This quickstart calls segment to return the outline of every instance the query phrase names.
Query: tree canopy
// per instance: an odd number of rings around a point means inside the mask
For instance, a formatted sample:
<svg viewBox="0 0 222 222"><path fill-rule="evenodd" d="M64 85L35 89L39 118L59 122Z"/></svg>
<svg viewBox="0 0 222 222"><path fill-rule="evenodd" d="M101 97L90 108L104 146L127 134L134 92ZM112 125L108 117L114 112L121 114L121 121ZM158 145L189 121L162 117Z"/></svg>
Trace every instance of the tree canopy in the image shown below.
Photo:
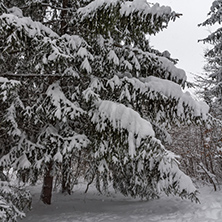
<svg viewBox="0 0 222 222"><path fill-rule="evenodd" d="M215 101L214 102L214 105L217 106L220 111L217 113L217 117L221 113L222 97L222 52L222 29L221 25L222 19L222 1L220 0L216 0L218 1L213 1L212 5L208 14L208 18L204 22L199 25L202 26L211 26L216 25L220 27L218 28L205 38L201 40L204 43L209 43L211 47L210 48L209 50L206 50L205 56L207 63L205 67L206 74L207 72L206 79L201 82L205 82L205 88L204 86L205 91L204 93L207 98L208 96L208 103L210 98L211 102Z"/></svg>
<svg viewBox="0 0 222 222"><path fill-rule="evenodd" d="M168 7L157 4L151 5L145 0L126 1L122 0L102 1L104 0L60 1L42 0L2 1L0 6L0 82L1 126L3 151L0 161L2 168L14 168L21 177L35 182L39 176L44 176L42 198L43 202L50 204L51 193L46 191L54 176L62 175L61 183L63 191L69 193L80 176L85 178L89 184L94 183L100 192L106 191L110 183L117 190L124 194L148 199L158 197L160 192L173 193L193 200L197 200L195 187L190 178L180 171L176 155L166 150L163 144L169 139L168 129L173 125L183 123L200 123L207 118L208 106L204 103L196 101L189 94L182 91L186 84L186 75L184 71L176 67L176 60L170 58L169 53L162 53L150 47L146 35L155 35L179 16Z"/></svg>

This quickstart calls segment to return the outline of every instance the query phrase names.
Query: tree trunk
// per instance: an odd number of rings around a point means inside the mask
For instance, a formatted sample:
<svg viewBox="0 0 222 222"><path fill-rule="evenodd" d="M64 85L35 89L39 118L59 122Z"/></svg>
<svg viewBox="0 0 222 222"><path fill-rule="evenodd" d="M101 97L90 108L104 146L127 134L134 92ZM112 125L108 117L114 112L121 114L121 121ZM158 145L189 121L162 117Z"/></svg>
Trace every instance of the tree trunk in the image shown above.
<svg viewBox="0 0 222 222"><path fill-rule="evenodd" d="M46 204L50 205L51 203L52 192L53 184L53 177L51 173L52 169L52 165L53 165L51 161L49 164L48 162L48 167L45 173L44 180L43 179L43 184L41 196L41 200L42 200L44 204Z"/></svg>

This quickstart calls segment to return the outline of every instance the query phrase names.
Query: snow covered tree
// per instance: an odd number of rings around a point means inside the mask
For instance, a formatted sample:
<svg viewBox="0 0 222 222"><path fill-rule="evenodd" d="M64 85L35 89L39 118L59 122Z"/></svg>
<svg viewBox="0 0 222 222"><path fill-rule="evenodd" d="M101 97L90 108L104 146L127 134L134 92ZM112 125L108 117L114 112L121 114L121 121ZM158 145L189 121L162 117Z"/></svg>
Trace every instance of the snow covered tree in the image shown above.
<svg viewBox="0 0 222 222"><path fill-rule="evenodd" d="M110 182L115 189L126 195L137 196L148 199L158 197L163 190L166 194L173 193L196 201L196 189L192 183L191 179L180 170L175 155L164 148L163 143L169 136L167 130L174 124L194 122L199 124L207 118L208 106L204 103L194 101L189 93L183 93L182 88L186 83L186 73L175 66L175 60L171 59L168 53L161 53L151 48L145 35L154 35L166 27L170 21L174 21L179 15L167 7L157 4L151 5L145 0L136 0L130 1L118 0L106 1L102 0L58 1L37 1L37 7L44 6L44 18L29 14L28 8L18 5L20 9L7 4L7 1L2 1L0 21L0 34L1 110L4 114L1 121L1 130L11 138L7 151L1 158L0 162L2 167L14 167L20 174L24 173L29 179L34 180L40 175L44 176L42 195L42 201L50 205L52 184L54 176L62 173L62 187L64 191L70 192L79 175L83 176L90 184L95 182L97 189L101 192L106 191ZM28 7L36 1L25 1Z"/></svg>
<svg viewBox="0 0 222 222"><path fill-rule="evenodd" d="M22 218L25 217L25 212L24 214L23 210L28 207L29 209L31 205L31 194L24 189L18 188L18 187L11 184L6 181L1 181L0 184L0 218L2 222L16 222L18 218Z"/></svg>
<svg viewBox="0 0 222 222"><path fill-rule="evenodd" d="M203 165L207 172L212 175L216 175L216 179L221 180L221 172L222 155L221 157L222 145L222 140L221 136L222 124L221 122L222 118L222 57L222 29L221 25L222 19L222 0L213 1L212 5L208 14L208 18L202 23L198 26L212 26L216 24L220 26L218 28L204 39L198 41L205 43L210 44L210 49L206 50L205 56L207 65L205 65L204 70L205 73L202 76L198 76L196 81L198 89L197 92L210 107L210 113L213 117L210 125L209 125L204 129L202 131L202 136L204 152L205 154L208 153L203 162Z"/></svg>
<svg viewBox="0 0 222 222"><path fill-rule="evenodd" d="M204 43L209 43L212 47L206 51L205 55L207 63L205 67L204 67L206 72L204 77L200 77L198 83L199 81L200 86L204 88L204 90L200 90L200 92L203 96L205 100L209 105L211 109L211 114L216 118L222 120L221 112L222 114L222 29L221 25L222 19L222 0L216 0L218 1L213 1L212 5L208 14L209 18L207 20L200 24L200 26L212 26L216 24L220 26L217 29L204 39L200 40ZM221 144L221 137L218 142ZM221 123L220 126L221 128Z"/></svg>
<svg viewBox="0 0 222 222"><path fill-rule="evenodd" d="M221 119L222 105L222 27L219 27L216 31L212 32L206 39L200 40L204 43L208 43L212 45L212 47L205 53L206 61L207 59L207 64L205 67L206 74L206 78L198 81L202 83L202 87L204 83L205 84L204 91L202 91L205 97L208 101L208 103L214 103L214 107L216 108L217 106L217 110L215 114L220 116ZM217 1L213 1L212 5L208 14L209 18L204 22L199 25L201 26L211 26L217 24L220 26L222 21L222 1L220 0L215 0Z"/></svg>
<svg viewBox="0 0 222 222"><path fill-rule="evenodd" d="M7 177L4 172L4 165L1 164L0 169L0 220L3 222L15 222L18 218L22 218L25 216L24 209L31 206L31 196L29 192L21 188L16 185L9 182ZM5 78L0 77L1 91L0 89L1 105L1 115L0 130L1 134L0 139L0 158L1 158L9 153L12 145L15 144L13 138L9 135L6 132L7 125L4 120L4 114L5 109L9 104L2 103L2 99L4 102L8 94L13 94L14 89L19 82L11 80L11 82Z"/></svg>

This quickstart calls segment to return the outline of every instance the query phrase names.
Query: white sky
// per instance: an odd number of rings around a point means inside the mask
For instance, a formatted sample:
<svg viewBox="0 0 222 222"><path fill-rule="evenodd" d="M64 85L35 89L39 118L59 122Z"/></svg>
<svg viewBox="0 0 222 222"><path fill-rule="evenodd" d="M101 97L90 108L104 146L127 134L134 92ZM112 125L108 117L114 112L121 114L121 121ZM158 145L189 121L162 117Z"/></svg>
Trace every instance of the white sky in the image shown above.
<svg viewBox="0 0 222 222"><path fill-rule="evenodd" d="M192 74L190 73L200 74L202 73L202 69L205 63L204 58L204 51L210 46L205 44L199 43L197 41L206 37L210 34L209 30L216 30L212 27L198 27L198 24L205 21L208 13L212 4L213 0L148 0L148 2L157 2L161 5L165 5L169 6L173 9L171 10L184 14L174 22L170 22L168 28L163 31L159 33L155 36L150 38L151 44L155 49L162 51L167 50L171 53L171 57L179 59L177 66L178 67L183 69L187 72L188 80L192 81Z"/></svg>

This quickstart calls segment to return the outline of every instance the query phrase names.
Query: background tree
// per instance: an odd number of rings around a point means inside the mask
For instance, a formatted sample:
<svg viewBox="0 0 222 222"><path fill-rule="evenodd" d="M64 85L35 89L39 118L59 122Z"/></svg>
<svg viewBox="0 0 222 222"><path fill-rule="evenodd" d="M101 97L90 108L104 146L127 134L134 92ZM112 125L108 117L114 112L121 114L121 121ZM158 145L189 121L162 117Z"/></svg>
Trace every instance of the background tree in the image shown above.
<svg viewBox="0 0 222 222"><path fill-rule="evenodd" d="M211 26L216 24L220 26L218 28L203 40L199 40L205 43L209 43L212 47L206 51L205 56L207 63L204 68L205 72L205 77L199 77L198 81L199 85L205 90L199 90L199 94L203 97L210 107L210 111L211 115L217 119L212 127L208 131L208 135L204 136L211 142L210 146L211 148L216 147L218 154L213 157L217 160L217 162L220 170L222 170L221 160L222 160L221 152L222 146L222 138L221 136L222 126L221 122L222 118L222 29L221 25L222 19L222 0L213 1L212 5L208 14L208 19L199 25L204 26L210 25Z"/></svg>
<svg viewBox="0 0 222 222"><path fill-rule="evenodd" d="M23 188L17 186L9 181L6 174L5 175L6 170L5 165L1 163L0 170L0 220L3 222L15 222L18 218L22 218L25 216L24 209L31 207L31 194ZM5 78L0 77L0 96L1 100L0 101L1 107L0 130L0 158L10 153L11 146L15 145L15 140L10 135L6 134L6 130L7 126L6 122L3 121L4 117L4 111L8 104L1 103L3 99L4 101L9 94L14 94L13 92L19 83L18 81L10 81Z"/></svg>
<svg viewBox="0 0 222 222"><path fill-rule="evenodd" d="M192 122L199 123L206 120L208 108L206 104L194 101L190 95L181 91L187 82L185 72L175 66L175 61L169 57L169 53L161 53L151 48L145 36L155 34L167 27L168 23L180 16L168 7L160 7L159 4L151 5L144 0L124 1L120 0L110 1L63 1L60 5L51 1L47 1L47 9L45 1L38 1L37 6L42 6L51 13L55 11L56 15L42 14L46 18L40 19L33 14L33 18L25 17L19 8L8 8L6 2L3 1L0 23L1 76L5 78L1 85L1 107L3 115L2 123L7 127L2 129L4 133L13 138L10 143L8 151L3 155L0 162L3 167L12 167L21 173L25 171L27 178L35 180L40 174L44 176L42 195L41 197L44 203L50 204L53 177L62 173L63 177L61 181L63 191L70 193L74 182L78 179L80 173L90 183L94 182L100 192L106 191L110 182L115 189L126 195L137 196L148 199L158 197L161 192L177 194L184 197L196 200L196 190L189 177L179 170L175 155L164 148L163 142L169 138L168 129L175 124ZM5 81L12 84L16 79L18 82L13 91L4 88ZM28 8L23 8L24 13L28 13ZM33 1L27 1L30 5L34 4Z"/></svg>
<svg viewBox="0 0 222 222"><path fill-rule="evenodd" d="M180 162L180 167L185 173L191 177L194 182L198 185L205 184L209 185L213 185L215 190L217 190L220 184L222 179L221 175L222 171L221 152L221 142L218 141L218 137L220 136L221 132L221 128L213 125L209 128L205 126L196 126L192 124L188 126L173 127L170 133L172 137L172 141L170 144L166 144L166 148L171 151L180 156L179 160Z"/></svg>
<svg viewBox="0 0 222 222"><path fill-rule="evenodd" d="M206 78L202 78L202 87L205 83L202 93L204 96L206 101L211 105L214 116L221 119L222 103L222 46L222 27L220 27L222 20L222 0L213 1L212 5L208 14L209 18L204 22L199 25L204 26L210 25L211 26L217 24L219 25L219 28L204 39L199 41L213 45L205 54L206 59L207 63L205 67L206 74Z"/></svg>
<svg viewBox="0 0 222 222"><path fill-rule="evenodd" d="M222 47L222 28L220 27L221 23L222 13L222 1L213 1L208 17L200 26L211 26L217 24L219 28L204 39L199 41L210 44L211 47L205 53L206 64L204 67L204 71L203 75L197 77L195 84L196 84L196 90L197 96L206 102L210 106L211 121L204 126L198 127L193 125L173 128L171 131L172 137L172 143L166 147L181 156L181 168L190 176L195 180L199 182L210 183L214 185L214 189L217 190L217 185L221 183L222 163L222 143L221 134L222 128L221 124L222 116L222 102L221 104L222 93L221 89L222 83L222 65L221 61L222 57L221 51Z"/></svg>

